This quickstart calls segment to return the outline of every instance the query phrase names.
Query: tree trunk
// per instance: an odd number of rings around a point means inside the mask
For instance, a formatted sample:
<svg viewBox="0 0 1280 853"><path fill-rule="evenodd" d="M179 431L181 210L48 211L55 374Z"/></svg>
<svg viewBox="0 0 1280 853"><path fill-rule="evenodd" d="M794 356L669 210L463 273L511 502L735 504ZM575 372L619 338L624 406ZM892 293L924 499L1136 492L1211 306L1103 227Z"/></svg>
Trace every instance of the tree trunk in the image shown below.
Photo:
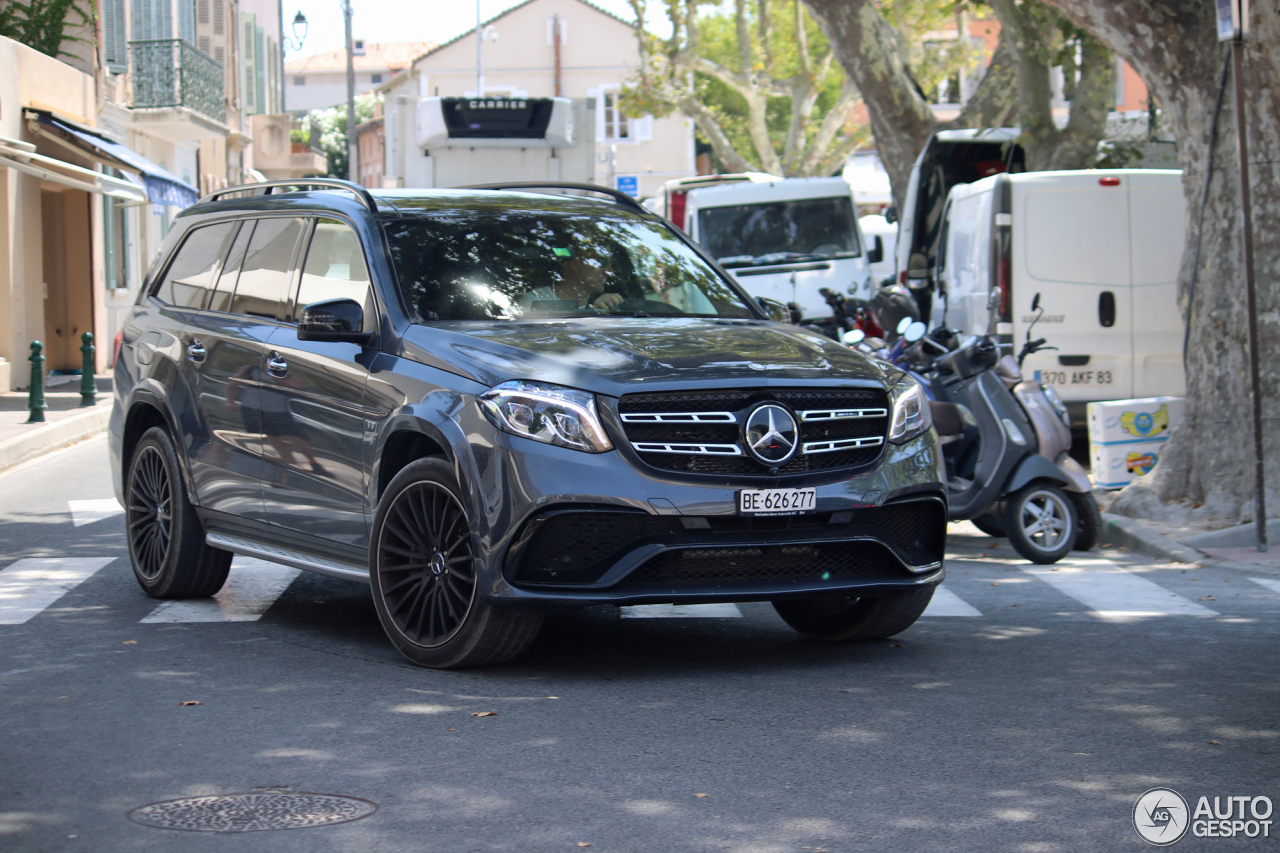
<svg viewBox="0 0 1280 853"><path fill-rule="evenodd" d="M1162 501L1181 500L1202 506L1190 512L1192 518L1246 521L1253 519L1255 457L1252 430L1248 338L1234 80L1228 79L1217 127L1215 160L1202 228L1199 215L1205 191L1215 100L1230 45L1217 43L1212 3L1195 0L1048 0L1134 67L1161 106L1177 140L1188 211L1187 239L1179 280L1179 300L1189 324L1185 422L1175 428L1154 473L1125 491L1113 507L1139 515L1154 508L1152 493ZM1269 483L1280 483L1280 436L1275 435L1280 391L1280 163L1274 155L1280 148L1280 12L1275 3L1255 3L1245 55L1244 83L1252 215L1266 467ZM1271 516L1280 510L1276 486L1266 488ZM1198 239L1202 247L1194 294L1190 290Z"/></svg>

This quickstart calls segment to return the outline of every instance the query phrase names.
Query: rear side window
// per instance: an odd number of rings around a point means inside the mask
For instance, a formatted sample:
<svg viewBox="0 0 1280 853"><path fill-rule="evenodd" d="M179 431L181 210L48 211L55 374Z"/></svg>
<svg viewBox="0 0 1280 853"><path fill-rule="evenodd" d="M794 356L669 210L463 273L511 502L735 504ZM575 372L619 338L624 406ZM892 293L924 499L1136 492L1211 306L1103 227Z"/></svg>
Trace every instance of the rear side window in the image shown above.
<svg viewBox="0 0 1280 853"><path fill-rule="evenodd" d="M249 240L254 230L254 222L251 220L243 223L228 252L207 307L211 311L230 312L238 276Z"/></svg>
<svg viewBox="0 0 1280 853"><path fill-rule="evenodd" d="M157 299L169 305L199 309L204 307L206 297L220 266L224 243L236 223L222 223L194 229L186 238L170 264L163 279L154 294Z"/></svg>
<svg viewBox="0 0 1280 853"><path fill-rule="evenodd" d="M345 298L354 300L362 305L367 319L373 312L369 276L358 235L348 224L334 219L319 219L307 252L297 299L298 310L311 303L332 299Z"/></svg>
<svg viewBox="0 0 1280 853"><path fill-rule="evenodd" d="M231 306L232 313L274 319L279 316L281 304L287 295L291 265L295 249L305 223L303 218L264 218L257 221L242 264Z"/></svg>

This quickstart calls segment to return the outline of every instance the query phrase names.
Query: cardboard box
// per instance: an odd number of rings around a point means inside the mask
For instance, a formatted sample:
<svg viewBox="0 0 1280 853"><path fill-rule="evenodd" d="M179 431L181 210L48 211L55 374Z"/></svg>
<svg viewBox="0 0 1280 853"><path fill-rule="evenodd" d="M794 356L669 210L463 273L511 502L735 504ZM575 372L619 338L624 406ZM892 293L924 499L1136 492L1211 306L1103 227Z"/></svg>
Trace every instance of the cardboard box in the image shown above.
<svg viewBox="0 0 1280 853"><path fill-rule="evenodd" d="M1183 418L1184 402L1181 397L1157 397L1142 399L1088 403L1087 410L1088 435L1091 445L1141 441L1162 441L1168 439L1169 431Z"/></svg>
<svg viewBox="0 0 1280 853"><path fill-rule="evenodd" d="M1091 445L1092 475L1097 486L1110 489L1122 488L1138 476L1148 473L1154 468L1165 445L1162 440Z"/></svg>

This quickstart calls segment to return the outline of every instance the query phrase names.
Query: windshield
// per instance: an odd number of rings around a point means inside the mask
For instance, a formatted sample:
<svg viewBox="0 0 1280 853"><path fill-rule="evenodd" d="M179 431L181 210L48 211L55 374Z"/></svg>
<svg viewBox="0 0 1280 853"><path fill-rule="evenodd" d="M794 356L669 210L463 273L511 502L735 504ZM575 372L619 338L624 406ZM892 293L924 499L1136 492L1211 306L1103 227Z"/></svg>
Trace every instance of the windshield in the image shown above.
<svg viewBox="0 0 1280 853"><path fill-rule="evenodd" d="M860 254L851 201L848 197L829 197L758 204L749 204L701 209L698 213L699 242L725 266L748 264L752 262L795 259L795 256L854 257Z"/></svg>
<svg viewBox="0 0 1280 853"><path fill-rule="evenodd" d="M515 319L521 317L556 317L601 314L632 316L753 317L751 310L711 266L661 224L637 218L591 212L503 209L468 210L455 207L384 224L399 285L407 306L421 322Z"/></svg>

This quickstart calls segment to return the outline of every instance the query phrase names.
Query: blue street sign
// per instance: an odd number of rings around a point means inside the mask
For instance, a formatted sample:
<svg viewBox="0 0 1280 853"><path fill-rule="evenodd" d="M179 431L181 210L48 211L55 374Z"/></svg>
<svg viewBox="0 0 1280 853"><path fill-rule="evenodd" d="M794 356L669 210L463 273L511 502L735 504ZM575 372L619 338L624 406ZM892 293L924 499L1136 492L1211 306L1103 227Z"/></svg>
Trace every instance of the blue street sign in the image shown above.
<svg viewBox="0 0 1280 853"><path fill-rule="evenodd" d="M634 175L619 175L615 177L616 189L637 198L639 197L638 176Z"/></svg>

